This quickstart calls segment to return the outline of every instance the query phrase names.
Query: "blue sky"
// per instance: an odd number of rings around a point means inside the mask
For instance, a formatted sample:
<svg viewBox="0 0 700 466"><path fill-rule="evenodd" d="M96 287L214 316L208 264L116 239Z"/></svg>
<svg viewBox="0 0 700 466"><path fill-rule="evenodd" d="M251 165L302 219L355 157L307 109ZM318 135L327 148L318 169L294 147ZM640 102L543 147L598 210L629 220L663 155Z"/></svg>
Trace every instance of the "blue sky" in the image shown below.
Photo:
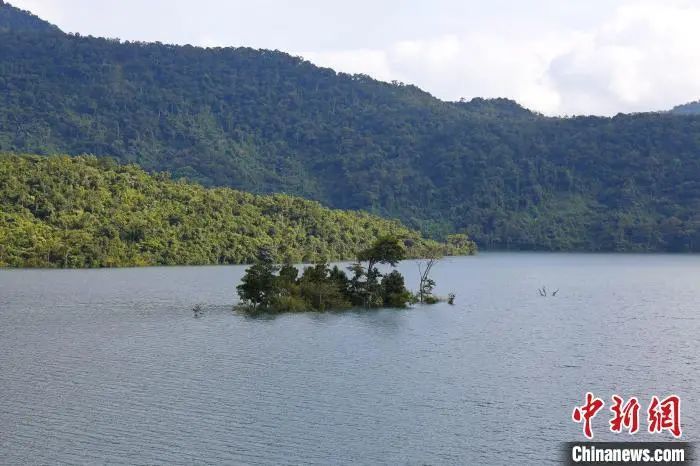
<svg viewBox="0 0 700 466"><path fill-rule="evenodd" d="M128 39L211 46L246 46L281 50L342 71L368 74L382 80L396 80L415 84L444 100L476 97L510 97L535 110L551 115L594 114L611 115L616 113L667 109L679 103L700 99L700 2L685 0L489 0L375 1L357 0L351 2L307 0L285 1L196 0L9 0L13 5L30 10L70 32Z"/></svg>

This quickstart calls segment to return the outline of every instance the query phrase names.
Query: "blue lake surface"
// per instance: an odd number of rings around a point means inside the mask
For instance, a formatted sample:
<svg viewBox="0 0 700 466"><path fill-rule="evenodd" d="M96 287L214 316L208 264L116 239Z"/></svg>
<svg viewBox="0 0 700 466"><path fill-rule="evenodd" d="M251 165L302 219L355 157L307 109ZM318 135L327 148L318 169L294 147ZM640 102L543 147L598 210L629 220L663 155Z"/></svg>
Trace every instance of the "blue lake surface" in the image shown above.
<svg viewBox="0 0 700 466"><path fill-rule="evenodd" d="M245 267L193 267L93 270L0 270L0 464L409 464L537 464L558 462L560 442L583 440L581 425L571 421L571 412L589 390L606 401L606 409L593 420L596 440L627 440L630 436L608 432L610 395L638 396L642 404L641 425L646 430L646 406L651 395L678 394L682 399L683 440L697 441L700 422L700 313L700 256L668 255L484 253L474 257L444 259L434 268L438 294L457 293L456 303L406 309L282 315L272 318L252 318L234 313L235 289ZM409 286L417 281L417 264L408 260L400 265ZM637 434L632 440L671 439L670 435ZM537 287L560 290L556 297L539 297ZM192 307L201 302L205 312L194 319Z"/></svg>

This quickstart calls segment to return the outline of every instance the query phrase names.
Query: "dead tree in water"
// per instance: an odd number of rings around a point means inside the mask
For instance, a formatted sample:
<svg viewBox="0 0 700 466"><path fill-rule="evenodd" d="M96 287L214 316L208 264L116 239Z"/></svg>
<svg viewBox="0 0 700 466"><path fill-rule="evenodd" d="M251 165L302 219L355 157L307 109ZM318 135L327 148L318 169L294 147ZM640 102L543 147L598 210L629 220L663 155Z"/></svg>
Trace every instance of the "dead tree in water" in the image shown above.
<svg viewBox="0 0 700 466"><path fill-rule="evenodd" d="M436 283L430 277L430 273L434 265L439 261L440 257L438 253L433 252L423 261L418 261L418 266L420 279L418 295L419 301L421 303L432 301L435 299L432 295L432 291Z"/></svg>
<svg viewBox="0 0 700 466"><path fill-rule="evenodd" d="M544 287L538 289L538 292L541 297L547 297L547 291L545 286L542 286ZM559 289L556 289L551 295L552 297L556 297L556 296L559 291Z"/></svg>

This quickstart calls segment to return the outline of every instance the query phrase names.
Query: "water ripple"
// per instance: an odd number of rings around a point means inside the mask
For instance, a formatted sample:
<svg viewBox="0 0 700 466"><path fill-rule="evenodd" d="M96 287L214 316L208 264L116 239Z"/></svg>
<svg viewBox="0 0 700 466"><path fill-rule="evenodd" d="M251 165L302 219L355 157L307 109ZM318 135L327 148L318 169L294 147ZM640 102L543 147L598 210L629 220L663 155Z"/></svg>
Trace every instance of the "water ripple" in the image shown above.
<svg viewBox="0 0 700 466"><path fill-rule="evenodd" d="M399 311L389 310L251 318L232 312L233 289L243 270L240 266L82 271L0 271L0 463L5 464L478 464L527 464L556 463L559 441L580 440L580 427L569 421L570 411L588 389L605 398L615 392L644 398L676 392L683 397L686 441L697 438L700 317L694 304L700 301L700 259L695 256L617 256L534 254L484 254L478 258L445 259L435 270L440 294L457 292L457 303ZM561 290L556 298L540 299L535 290L544 284ZM414 263L402 266L409 284L416 281ZM195 320L190 309L198 302L204 306L203 316ZM611 439L600 426L601 439Z"/></svg>

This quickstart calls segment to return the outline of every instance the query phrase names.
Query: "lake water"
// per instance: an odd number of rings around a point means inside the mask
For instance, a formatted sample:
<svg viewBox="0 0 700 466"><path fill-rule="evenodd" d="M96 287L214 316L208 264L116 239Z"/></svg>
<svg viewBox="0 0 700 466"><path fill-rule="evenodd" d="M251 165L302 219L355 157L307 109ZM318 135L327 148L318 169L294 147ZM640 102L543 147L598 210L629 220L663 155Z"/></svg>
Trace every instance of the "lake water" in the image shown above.
<svg viewBox="0 0 700 466"><path fill-rule="evenodd" d="M434 270L438 294L457 293L456 303L397 310L287 315L271 318L247 318L230 311L243 267L197 267L64 271L0 269L0 464L48 463L173 464L239 463L252 464L537 464L558 461L560 441L583 440L580 425L571 422L571 412L589 390L609 402L611 394L640 397L644 430L648 398L675 393L682 397L683 440L697 440L700 421L700 314L700 256L537 254L484 253L476 257L445 259ZM607 433L608 411L593 420L596 439L627 439L629 435ZM416 263L404 262L400 268L410 285L416 281ZM556 297L540 298L536 288L561 289ZM203 316L195 319L191 310L198 302L204 306ZM649 439L648 434L637 434L633 440Z"/></svg>

